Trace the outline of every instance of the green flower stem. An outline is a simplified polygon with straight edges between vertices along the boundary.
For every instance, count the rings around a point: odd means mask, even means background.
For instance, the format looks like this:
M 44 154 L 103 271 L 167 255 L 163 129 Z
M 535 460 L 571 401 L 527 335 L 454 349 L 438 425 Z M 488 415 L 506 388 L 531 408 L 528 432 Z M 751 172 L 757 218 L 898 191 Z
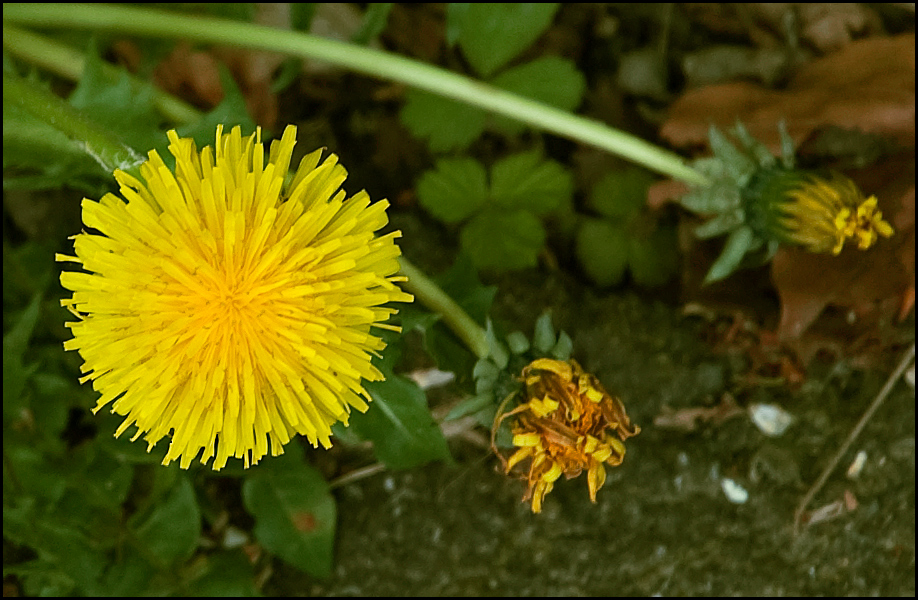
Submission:
M 49 38 L 11 26 L 3 25 L 3 46 L 6 51 L 21 59 L 72 81 L 79 81 L 86 63 L 83 53 Z M 192 123 L 202 118 L 202 113 L 189 104 L 165 92 L 154 88 L 154 105 L 165 117 L 178 124 Z M 126 72 L 102 61 L 102 74 L 113 82 Z M 137 78 L 131 77 L 132 84 L 137 87 L 148 84 Z
M 57 129 L 74 141 L 108 173 L 118 169 L 129 172 L 135 176 L 139 175 L 138 167 L 144 159 L 121 141 L 117 136 L 101 128 L 69 104 L 49 91 L 19 77 L 6 73 L 3 77 L 3 87 L 4 103 L 9 102 L 28 112 Z
M 191 40 L 260 49 L 328 62 L 372 76 L 396 81 L 515 119 L 544 130 L 607 150 L 650 169 L 693 185 L 708 186 L 707 177 L 685 164 L 681 157 L 629 134 L 609 127 L 596 120 L 584 118 L 508 92 L 476 80 L 398 55 L 306 34 L 225 19 L 177 14 L 154 9 L 106 5 L 54 4 L 4 4 L 3 20 L 38 27 L 88 28 L 144 36 L 185 38 Z
M 398 259 L 401 267 L 400 273 L 409 279 L 401 285 L 404 289 L 415 295 L 416 299 L 441 316 L 443 320 L 478 358 L 486 358 L 489 353 L 489 345 L 487 341 L 485 330 L 474 321 L 465 311 L 434 282 L 403 256 Z

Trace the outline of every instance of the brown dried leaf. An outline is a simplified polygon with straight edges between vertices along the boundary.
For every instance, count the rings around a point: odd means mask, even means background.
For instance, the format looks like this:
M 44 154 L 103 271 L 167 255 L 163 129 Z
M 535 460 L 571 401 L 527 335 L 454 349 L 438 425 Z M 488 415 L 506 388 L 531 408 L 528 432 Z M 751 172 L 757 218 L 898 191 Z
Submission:
M 901 312 L 902 301 L 907 301 L 910 289 L 913 299 L 915 278 L 914 169 L 914 154 L 908 154 L 869 169 L 855 177 L 867 193 L 876 193 L 883 213 L 896 229 L 895 235 L 864 252 L 848 246 L 839 256 L 814 254 L 797 248 L 781 248 L 772 263 L 772 279 L 781 300 L 781 316 L 777 331 L 778 337 L 783 340 L 798 338 L 829 304 L 853 310 L 861 317 L 892 317 Z M 885 179 L 886 185 L 879 184 Z
M 905 146 L 914 145 L 915 98 L 915 35 L 911 33 L 892 37 L 877 37 L 854 42 L 838 52 L 804 65 L 793 78 L 785 90 L 772 90 L 751 82 L 737 82 L 690 90 L 671 106 L 669 118 L 661 130 L 661 135 L 676 146 L 706 145 L 708 128 L 712 124 L 729 129 L 739 118 L 753 135 L 777 153 L 779 141 L 776 125 L 783 118 L 793 139 L 799 143 L 818 127 L 832 125 L 892 137 Z
M 696 430 L 700 423 L 710 423 L 714 425 L 718 425 L 731 418 L 744 415 L 745 411 L 738 406 L 730 394 L 725 393 L 718 405 L 711 407 L 694 407 L 675 410 L 665 405 L 661 409 L 661 413 L 654 417 L 654 425 L 661 428 L 674 429 L 689 432 Z

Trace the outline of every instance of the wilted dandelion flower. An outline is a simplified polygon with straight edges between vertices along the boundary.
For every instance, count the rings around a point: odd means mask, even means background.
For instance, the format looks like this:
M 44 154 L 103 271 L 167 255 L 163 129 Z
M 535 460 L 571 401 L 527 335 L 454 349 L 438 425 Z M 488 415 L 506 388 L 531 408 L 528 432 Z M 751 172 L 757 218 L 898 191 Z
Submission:
M 631 424 L 621 401 L 607 392 L 593 375 L 584 372 L 578 363 L 542 358 L 531 362 L 522 372 L 524 391 L 523 402 L 511 411 L 498 416 L 495 422 L 495 431 L 505 419 L 511 418 L 512 444 L 518 448 L 507 460 L 497 452 L 508 474 L 518 465 L 528 461 L 526 471 L 520 475 L 529 485 L 522 501 L 531 500 L 532 511 L 539 514 L 545 495 L 552 490 L 555 481 L 562 475 L 569 479 L 576 477 L 586 469 L 590 498 L 595 504 L 597 491 L 603 486 L 606 476 L 605 465 L 614 466 L 621 464 L 625 454 L 624 440 L 640 432 L 640 427 Z
M 875 196 L 865 197 L 852 180 L 837 174 L 823 176 L 790 170 L 762 171 L 751 184 L 747 204 L 752 220 L 765 235 L 786 243 L 800 245 L 813 252 L 839 254 L 847 240 L 853 240 L 861 250 L 869 249 L 881 236 L 889 238 L 893 233 L 893 228 L 883 218 Z
M 321 161 L 321 149 L 306 156 L 294 173 L 288 173 L 297 129 L 289 125 L 266 158 L 260 130 L 244 138 L 237 127 L 226 135 L 219 126 L 215 146 L 198 151 L 193 141 L 168 132 L 176 169 L 170 170 L 154 150 L 141 168 L 144 183 L 121 171 L 114 172 L 124 199 L 109 193 L 98 202 L 83 199 L 83 223 L 98 232 L 74 235 L 75 257 L 57 256 L 81 264 L 85 272 L 63 272 L 60 282 L 74 294 L 63 302 L 80 320 L 69 324 L 74 337 L 64 344 L 83 358 L 81 383 L 90 380 L 101 395 L 93 412 L 111 403 L 113 412 L 126 416 L 115 436 L 135 425 L 150 447 L 171 433 L 171 441 L 163 465 L 178 459 L 183 469 L 203 450 L 201 461 L 220 470 L 232 455 L 254 465 L 270 450 L 276 456 L 296 432 L 305 435 L 313 445 L 330 446 L 330 424 L 347 421 L 350 407 L 366 411 L 369 398 L 361 382 L 383 378 L 369 360 L 386 346 L 370 327 L 394 328 L 384 323 L 396 310 L 381 305 L 413 300 L 396 286 L 399 250 L 394 241 L 399 232 L 376 237 L 375 232 L 387 223 L 385 200 L 373 204 L 364 190 L 348 199 L 340 188 L 347 174 L 333 154 Z

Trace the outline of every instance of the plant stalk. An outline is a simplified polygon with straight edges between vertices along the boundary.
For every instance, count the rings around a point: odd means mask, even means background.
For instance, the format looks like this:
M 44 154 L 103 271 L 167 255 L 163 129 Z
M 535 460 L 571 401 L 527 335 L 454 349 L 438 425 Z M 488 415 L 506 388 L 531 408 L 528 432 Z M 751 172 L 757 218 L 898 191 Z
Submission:
M 155 9 L 105 5 L 61 4 L 4 4 L 4 21 L 39 27 L 85 28 L 154 37 L 178 37 L 196 41 L 246 47 L 324 61 L 371 76 L 395 81 L 515 119 L 542 130 L 601 148 L 657 172 L 693 185 L 705 186 L 709 183 L 707 177 L 690 167 L 678 155 L 595 120 L 582 117 L 517 95 L 465 76 L 394 54 L 306 34 L 220 18 L 183 15 Z
M 400 273 L 408 278 L 407 282 L 402 283 L 402 287 L 411 293 L 431 310 L 440 315 L 444 322 L 466 345 L 478 358 L 486 358 L 489 354 L 489 345 L 487 341 L 485 330 L 479 325 L 449 296 L 435 283 L 403 256 L 398 259 L 401 267 Z

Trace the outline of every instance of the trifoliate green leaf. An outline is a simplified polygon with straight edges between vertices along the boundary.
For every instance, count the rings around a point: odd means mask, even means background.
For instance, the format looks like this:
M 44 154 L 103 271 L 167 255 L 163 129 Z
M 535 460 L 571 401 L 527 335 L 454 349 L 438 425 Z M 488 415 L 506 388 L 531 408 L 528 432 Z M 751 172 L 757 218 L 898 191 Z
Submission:
M 614 285 L 620 282 L 624 274 L 628 259 L 628 240 L 624 229 L 621 225 L 602 219 L 589 218 L 584 220 L 578 230 L 576 240 L 576 252 L 581 265 L 585 273 L 593 282 L 602 287 Z
M 655 179 L 651 173 L 638 167 L 630 167 L 607 173 L 593 188 L 589 198 L 589 205 L 600 214 L 607 217 L 628 217 L 642 209 L 646 202 L 648 189 Z
M 451 10 L 447 14 L 447 31 L 458 31 L 457 39 L 465 57 L 478 74 L 487 77 L 514 58 L 533 43 L 549 26 L 559 5 L 555 3 L 474 3 Z
M 491 185 L 491 197 L 494 202 L 502 207 L 527 209 L 538 215 L 544 214 L 569 201 L 573 192 L 573 180 L 569 171 L 556 161 L 543 159 L 537 150 L 511 155 L 497 162 L 492 168 Z
M 417 193 L 421 205 L 437 218 L 446 223 L 455 223 L 467 219 L 486 203 L 488 194 L 485 168 L 472 158 L 451 158 L 437 161 L 435 169 L 426 171 L 417 184 Z
M 485 127 L 486 113 L 478 108 L 433 94 L 411 88 L 406 95 L 406 102 L 401 111 L 400 116 L 402 123 L 417 137 L 428 140 L 429 149 L 434 152 L 442 152 L 465 148 L 481 135 Z
M 633 236 L 628 239 L 629 265 L 633 281 L 639 285 L 646 287 L 655 287 L 666 283 L 676 272 L 678 265 L 678 256 L 675 231 L 672 227 L 661 226 L 654 230 L 647 236 Z
M 535 266 L 538 254 L 544 246 L 546 234 L 541 221 L 530 212 L 525 210 L 512 210 L 508 211 L 495 208 L 486 208 L 470 220 L 463 228 L 460 234 L 460 242 L 463 249 L 469 256 L 478 269 L 492 269 L 498 271 L 505 271 Z
M 580 105 L 586 85 L 584 76 L 571 61 L 555 56 L 545 56 L 524 64 L 510 68 L 496 76 L 490 83 L 500 88 L 567 111 L 572 111 Z M 493 122 L 496 128 L 510 135 L 517 135 L 526 129 L 527 124 L 502 116 L 493 116 Z

